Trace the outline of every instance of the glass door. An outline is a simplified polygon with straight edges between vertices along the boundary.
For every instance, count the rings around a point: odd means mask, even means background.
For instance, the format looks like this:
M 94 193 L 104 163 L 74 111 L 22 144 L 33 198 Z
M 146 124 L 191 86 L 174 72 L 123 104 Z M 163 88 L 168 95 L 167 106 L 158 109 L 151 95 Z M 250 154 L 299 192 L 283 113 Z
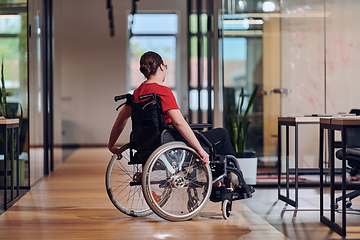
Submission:
M 280 115 L 280 95 L 282 94 L 280 78 L 280 5 L 279 1 L 240 0 L 229 0 L 223 2 L 223 26 L 222 37 L 223 43 L 222 66 L 224 86 L 224 123 L 226 123 L 228 115 L 227 110 L 227 105 L 236 108 L 240 104 L 242 96 L 239 95 L 243 92 L 244 102 L 242 106 L 243 111 L 245 110 L 253 92 L 257 88 L 256 96 L 252 107 L 249 112 L 248 116 L 250 121 L 246 145 L 246 151 L 254 151 L 258 159 L 258 174 L 275 174 L 277 162 L 277 119 Z

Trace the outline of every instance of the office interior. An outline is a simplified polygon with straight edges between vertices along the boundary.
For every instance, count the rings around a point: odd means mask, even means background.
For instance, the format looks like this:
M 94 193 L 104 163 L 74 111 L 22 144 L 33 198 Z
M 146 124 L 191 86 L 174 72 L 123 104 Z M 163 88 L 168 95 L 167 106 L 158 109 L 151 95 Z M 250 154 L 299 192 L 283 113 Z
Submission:
M 360 2 L 356 0 L 333 1 L 329 0 L 167 0 L 55 0 L 0 0 L 0 59 L 3 63 L 5 87 L 12 95 L 7 98 L 8 102 L 20 103 L 16 115 L 23 120 L 20 135 L 23 139 L 20 158 L 23 162 L 21 191 L 24 195 L 63 165 L 71 154 L 80 149 L 106 149 L 109 135 L 117 114 L 114 96 L 133 91 L 144 79 L 138 70 L 139 56 L 147 50 L 154 50 L 162 55 L 169 68 L 166 84 L 172 89 L 182 113 L 189 123 L 211 123 L 213 128 L 225 126 L 227 103 L 236 106 L 239 102 L 238 97 L 243 88 L 246 104 L 253 90 L 258 88 L 254 104 L 249 113 L 250 123 L 246 150 L 256 152 L 257 162 L 257 177 L 256 188 L 275 191 L 278 162 L 277 151 L 278 135 L 278 117 L 320 114 L 343 114 L 359 108 L 360 97 L 358 93 L 360 68 L 360 36 L 356 30 L 358 26 L 357 15 L 360 9 Z M 318 167 L 318 125 L 299 127 L 299 167 L 312 169 Z M 310 174 L 305 176 L 304 185 L 318 187 L 319 175 Z M 132 128 L 129 122 L 118 140 L 119 145 L 127 143 Z M 291 165 L 294 158 L 294 149 L 291 145 Z M 290 139 L 294 139 L 294 133 L 291 129 Z

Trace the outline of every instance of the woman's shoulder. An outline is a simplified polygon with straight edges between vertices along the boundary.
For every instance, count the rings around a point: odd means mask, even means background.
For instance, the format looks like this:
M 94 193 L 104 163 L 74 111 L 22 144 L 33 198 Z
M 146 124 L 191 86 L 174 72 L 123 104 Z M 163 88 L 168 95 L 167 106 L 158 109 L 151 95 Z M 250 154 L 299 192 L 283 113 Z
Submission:
M 172 94 L 172 92 L 170 88 L 166 86 L 160 84 L 154 83 L 142 83 L 134 92 L 135 95 L 140 92 L 146 94 L 150 93 L 154 93 L 158 94 L 162 96 Z
M 158 84 L 159 87 L 164 90 L 168 92 L 172 90 L 168 87 L 167 86 Z
M 150 84 L 145 84 L 143 85 L 148 85 L 149 88 L 155 90 L 160 93 L 171 92 L 171 89 L 169 87 L 156 83 L 148 83 Z
M 172 90 L 168 87 L 163 85 L 158 85 L 160 86 L 159 91 L 160 89 L 159 93 L 160 95 L 169 96 L 173 96 L 173 94 Z

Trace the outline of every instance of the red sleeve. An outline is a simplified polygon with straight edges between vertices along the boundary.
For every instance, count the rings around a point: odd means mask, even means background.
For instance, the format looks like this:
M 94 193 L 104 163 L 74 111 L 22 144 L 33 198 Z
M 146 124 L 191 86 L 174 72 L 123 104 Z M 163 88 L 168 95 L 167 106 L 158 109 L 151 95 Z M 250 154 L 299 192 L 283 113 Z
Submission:
M 176 100 L 172 92 L 169 88 L 165 87 L 164 88 L 165 92 L 166 93 L 162 94 L 161 93 L 162 105 L 163 112 L 165 112 L 172 109 L 179 109 L 178 105 L 177 104 Z

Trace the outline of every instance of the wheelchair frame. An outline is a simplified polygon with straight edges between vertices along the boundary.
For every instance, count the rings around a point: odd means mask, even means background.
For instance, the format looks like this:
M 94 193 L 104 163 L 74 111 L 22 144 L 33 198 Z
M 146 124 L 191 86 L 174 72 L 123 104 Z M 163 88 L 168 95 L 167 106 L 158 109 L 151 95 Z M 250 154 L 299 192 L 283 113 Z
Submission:
M 154 212 L 159 216 L 170 221 L 182 221 L 190 219 L 199 213 L 206 204 L 209 199 L 215 202 L 222 202 L 221 207 L 223 218 L 228 219 L 231 213 L 233 201 L 251 197 L 251 193 L 248 188 L 245 182 L 239 165 L 235 157 L 231 155 L 216 155 L 216 149 L 206 138 L 202 133 L 198 131 L 211 126 L 210 124 L 190 124 L 190 125 L 198 139 L 204 143 L 209 150 L 210 164 L 204 165 L 200 162 L 200 157 L 192 147 L 187 146 L 184 142 L 172 141 L 170 132 L 177 131 L 172 125 L 166 127 L 161 134 L 162 144 L 152 153 L 143 167 L 139 162 L 134 162 L 134 149 L 132 149 L 130 143 L 123 146 L 111 159 L 108 166 L 106 176 L 106 182 L 107 192 L 112 203 L 121 211 L 130 216 L 146 216 Z M 126 103 L 129 104 L 132 100 L 132 94 L 128 94 L 115 97 L 115 101 L 126 99 L 126 102 L 120 105 L 117 109 Z M 212 191 L 213 184 L 222 181 L 224 182 L 225 186 Z M 221 167 L 223 172 L 213 180 L 211 174 Z M 125 202 L 119 198 L 125 193 L 129 196 Z M 120 161 L 125 159 L 125 163 L 119 167 L 115 167 Z M 125 176 L 127 179 L 118 180 L 118 175 Z M 122 170 L 125 174 L 117 174 L 116 171 Z M 134 205 L 141 205 L 137 209 L 133 208 Z M 160 192 L 160 197 L 156 194 L 155 191 Z M 172 155 L 177 155 L 170 161 Z M 235 191 L 234 186 L 241 191 Z M 171 205 L 172 202 L 180 203 Z M 147 94 L 144 98 L 150 98 Z M 132 187 L 138 189 L 132 191 Z M 141 193 L 145 199 L 143 202 Z M 121 184 L 115 187 L 114 184 Z M 136 203 L 133 202 L 136 197 Z M 121 191 L 117 192 L 122 187 Z M 142 194 L 140 191 L 141 186 Z

